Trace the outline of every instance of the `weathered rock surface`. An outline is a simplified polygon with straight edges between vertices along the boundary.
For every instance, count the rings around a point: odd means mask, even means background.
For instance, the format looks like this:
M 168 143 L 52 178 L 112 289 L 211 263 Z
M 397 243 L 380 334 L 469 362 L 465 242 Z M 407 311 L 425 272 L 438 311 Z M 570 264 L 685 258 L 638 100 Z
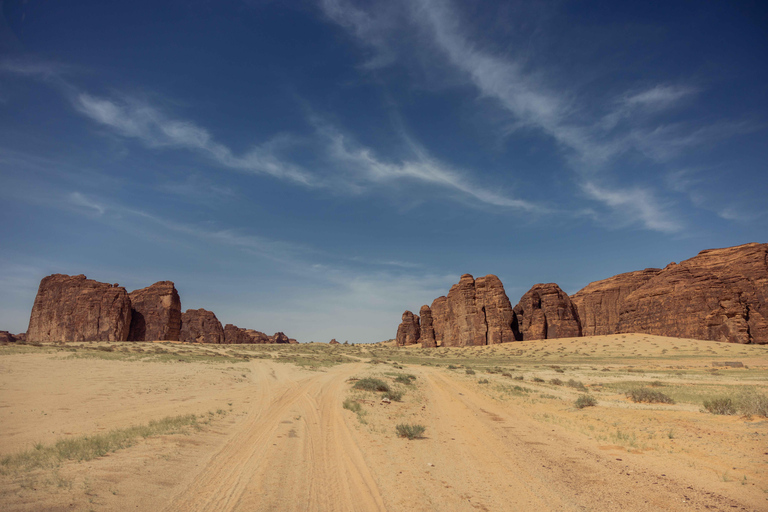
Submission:
M 224 343 L 231 344 L 241 344 L 245 343 L 260 344 L 271 343 L 270 338 L 265 333 L 249 329 L 240 328 L 232 324 L 227 324 L 224 328 L 224 335 L 225 339 Z
M 289 337 L 289 341 L 288 339 L 289 344 L 297 344 L 299 343 L 296 339 L 290 338 Z
M 14 335 L 7 331 L 0 331 L 0 343 L 12 343 L 16 342 L 16 338 Z
M 430 307 L 435 340 L 437 346 L 465 346 L 494 344 L 515 341 L 515 337 L 511 327 L 513 316 L 512 307 L 501 282 L 496 275 L 489 275 L 475 279 L 469 274 L 464 274 L 458 284 L 452 286 L 447 296 L 435 299 Z
M 21 333 L 19 333 L 14 335 L 16 342 L 26 342 L 27 338 L 27 333 L 25 332 Z
M 285 344 L 291 343 L 290 342 L 290 340 L 287 335 L 286 335 L 282 332 L 277 332 L 271 337 L 270 338 L 270 343 Z
M 435 333 L 434 331 L 432 313 L 430 307 L 424 304 L 420 309 L 420 341 L 423 348 L 431 348 L 436 347 Z
M 203 309 L 194 310 L 190 309 L 182 314 L 181 323 L 180 341 L 195 343 L 211 343 L 220 344 L 225 342 L 224 330 L 221 323 L 213 312 Z
M 572 337 L 578 337 L 582 334 L 578 314 L 568 295 L 555 283 L 535 284 L 521 299 L 514 309 L 515 320 L 513 326 L 519 334 L 515 337 L 521 340 L 546 339 Z
M 335 338 L 333 339 L 328 343 L 331 345 L 338 345 L 340 344 Z
M 26 338 L 30 341 L 125 341 L 128 337 L 131 320 L 131 301 L 127 292 L 123 287 L 87 279 L 85 275 L 72 276 L 61 274 L 55 274 L 42 279 L 32 310 Z
M 131 292 L 129 296 L 131 301 L 132 313 L 128 341 L 179 341 L 181 328 L 181 304 L 179 295 L 172 281 L 160 281 L 148 287 Z
M 571 297 L 571 301 L 577 308 L 583 336 L 603 335 L 616 333 L 619 322 L 619 312 L 625 298 L 653 278 L 661 273 L 662 269 L 650 268 L 644 270 L 620 274 L 603 280 L 591 283 Z
M 618 325 L 615 332 L 634 332 L 736 343 L 768 343 L 768 244 L 753 243 L 734 247 L 701 251 L 698 255 L 679 264 L 672 264 L 624 298 L 620 305 Z
M 410 311 L 406 310 L 403 314 L 401 323 L 398 328 L 396 336 L 396 344 L 399 346 L 408 346 L 418 343 L 420 336 L 420 328 L 419 317 Z

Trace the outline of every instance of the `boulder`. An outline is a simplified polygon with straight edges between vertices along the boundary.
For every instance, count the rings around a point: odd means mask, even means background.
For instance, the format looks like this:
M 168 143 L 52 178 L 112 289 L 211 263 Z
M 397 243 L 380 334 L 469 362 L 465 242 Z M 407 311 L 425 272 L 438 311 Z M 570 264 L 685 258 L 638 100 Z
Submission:
M 567 294 L 555 283 L 535 284 L 521 299 L 513 310 L 514 316 L 513 327 L 516 331 L 516 338 L 522 340 L 547 339 L 573 337 L 581 336 L 581 328 L 577 311 Z
M 13 343 L 17 341 L 15 336 L 9 332 L 7 331 L 1 331 L 0 329 L 0 343 Z
M 398 328 L 396 336 L 396 342 L 398 346 L 408 346 L 418 343 L 420 336 L 420 330 L 419 317 L 411 312 L 406 310 L 402 316 L 402 321 Z
M 697 256 L 677 264 L 671 264 L 626 296 L 619 305 L 619 318 L 615 332 L 622 333 L 632 332 L 737 343 L 768 344 L 768 244 L 753 243 L 734 247 L 701 251 Z
M 603 335 L 616 333 L 619 321 L 619 312 L 623 302 L 626 297 L 663 271 L 654 267 L 643 270 L 621 274 L 602 280 L 591 283 L 571 297 L 572 303 L 576 306 L 582 330 L 583 336 Z
M 213 312 L 203 309 L 199 309 L 195 310 L 189 309 L 181 317 L 181 323 L 180 341 L 195 343 L 211 343 L 220 344 L 225 342 L 224 328 Z
M 420 309 L 420 326 L 421 330 L 420 337 L 422 348 L 432 348 L 438 346 L 436 345 L 435 334 L 433 324 L 432 313 L 430 307 L 424 304 Z
M 179 295 L 172 281 L 160 281 L 148 287 L 134 291 L 129 294 L 132 308 L 132 316 L 128 341 L 179 341 L 182 321 L 181 314 L 181 305 Z
M 36 342 L 57 341 L 125 341 L 128 337 L 131 320 L 131 301 L 125 289 L 119 286 L 87 279 L 85 275 L 72 276 L 61 274 L 53 274 L 42 279 L 32 310 L 27 335 L 27 340 Z

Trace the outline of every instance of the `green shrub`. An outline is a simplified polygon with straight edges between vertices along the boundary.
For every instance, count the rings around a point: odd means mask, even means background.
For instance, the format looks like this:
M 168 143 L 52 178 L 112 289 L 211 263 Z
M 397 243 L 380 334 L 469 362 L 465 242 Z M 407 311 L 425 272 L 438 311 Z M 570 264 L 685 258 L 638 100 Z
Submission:
M 355 400 L 348 398 L 343 403 L 343 408 L 351 411 L 355 413 L 359 413 L 362 409 L 362 407 L 360 403 Z
M 672 398 L 660 392 L 646 388 L 637 388 L 627 392 L 626 396 L 636 403 L 661 403 L 674 404 L 675 402 Z
M 413 381 L 416 380 L 416 376 L 411 374 L 401 374 L 403 375 L 399 375 L 395 378 L 395 382 L 396 382 L 408 385 L 412 384 Z
M 386 392 L 390 391 L 389 385 L 383 381 L 379 379 L 371 378 L 364 378 L 357 381 L 353 386 L 354 389 L 359 389 L 369 391 L 373 391 Z
M 736 414 L 737 410 L 736 405 L 730 397 L 718 397 L 711 400 L 705 400 L 703 403 L 703 407 L 709 412 L 713 414 L 724 415 L 731 415 Z
M 466 374 L 469 375 L 474 375 L 476 373 L 473 369 L 469 368 L 466 369 Z
M 575 406 L 580 409 L 587 407 L 597 406 L 597 400 L 593 396 L 589 395 L 581 395 L 575 402 Z
M 586 386 L 581 382 L 573 379 L 569 379 L 566 383 L 567 386 L 581 391 L 585 391 L 586 393 L 587 389 Z
M 402 391 L 398 391 L 392 390 L 393 391 L 389 391 L 384 394 L 384 398 L 387 398 L 393 401 L 401 401 L 404 393 Z
M 407 438 L 410 440 L 421 437 L 425 430 L 425 426 L 414 424 L 400 424 L 396 426 L 396 431 L 398 436 Z
M 482 379 L 478 381 L 478 384 L 487 384 L 490 382 L 486 379 Z

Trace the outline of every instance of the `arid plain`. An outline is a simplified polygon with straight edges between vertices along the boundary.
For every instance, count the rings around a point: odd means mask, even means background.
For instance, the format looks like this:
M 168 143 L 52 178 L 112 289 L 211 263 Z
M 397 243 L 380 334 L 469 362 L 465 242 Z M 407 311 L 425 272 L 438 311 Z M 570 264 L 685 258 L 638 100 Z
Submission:
M 208 345 L 173 343 L 124 343 L 11 344 L 0 348 L 0 509 L 11 511 L 66 510 L 197 510 L 438 511 L 469 510 L 768 510 L 768 420 L 758 414 L 711 414 L 703 404 L 730 397 L 735 403 L 768 394 L 768 347 L 630 334 L 521 342 L 470 348 L 398 348 L 386 343 L 371 345 Z M 637 390 L 658 392 L 675 403 L 636 403 L 627 396 Z M 390 390 L 389 394 L 354 388 L 365 378 L 380 379 Z M 424 434 L 411 440 L 397 435 L 398 424 L 424 426 Z M 596 405 L 578 408 L 575 401 L 584 395 L 594 397 Z

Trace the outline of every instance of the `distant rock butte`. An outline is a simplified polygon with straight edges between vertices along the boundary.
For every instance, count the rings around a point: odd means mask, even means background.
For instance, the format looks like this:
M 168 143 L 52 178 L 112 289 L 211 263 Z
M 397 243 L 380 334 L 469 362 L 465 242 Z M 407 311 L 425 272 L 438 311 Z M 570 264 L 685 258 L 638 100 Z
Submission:
M 210 343 L 219 344 L 224 343 L 225 339 L 224 330 L 221 323 L 213 312 L 203 309 L 194 310 L 190 309 L 182 314 L 180 341 L 195 343 Z
M 555 283 L 535 284 L 521 299 L 514 309 L 513 331 L 520 333 L 515 337 L 520 340 L 549 339 L 581 336 L 581 327 L 578 314 L 568 295 Z
M 419 317 L 410 311 L 405 311 L 402 316 L 402 321 L 397 331 L 396 338 L 396 342 L 398 346 L 408 346 L 418 343 L 420 336 L 420 328 Z
M 335 338 L 333 339 L 328 343 L 331 345 L 338 345 L 340 344 Z
M 499 279 L 492 275 L 476 279 L 466 273 L 446 296 L 436 298 L 430 307 L 424 305 L 420 311 L 421 319 L 407 310 L 404 314 L 396 337 L 398 345 L 421 343 L 423 347 L 485 345 L 520 340 L 557 338 L 625 333 L 640 333 L 738 343 L 768 344 L 768 244 L 752 243 L 728 248 L 706 250 L 678 264 L 673 263 L 662 269 L 652 268 L 618 275 L 592 283 L 570 297 L 554 283 L 536 285 L 524 295 L 513 311 Z
M 128 341 L 179 341 L 182 321 L 180 297 L 172 281 L 160 281 L 148 287 L 134 291 L 129 294 L 132 310 L 130 328 Z
M 7 331 L 0 331 L 0 343 L 13 343 L 17 341 L 17 340 L 16 336 Z
M 87 279 L 84 275 L 71 276 L 62 274 L 53 274 L 42 279 L 34 303 L 27 332 L 16 335 L 0 333 L 0 341 L 60 342 L 69 341 L 180 341 L 211 343 L 299 343 L 280 331 L 271 337 L 261 332 L 249 329 L 242 329 L 230 324 L 223 329 L 215 314 L 204 309 L 188 310 L 182 316 L 180 297 L 172 281 L 162 281 L 130 293 L 116 284 L 109 284 Z
M 32 310 L 26 339 L 35 342 L 70 341 L 125 341 L 128 337 L 131 320 L 131 301 L 124 287 L 87 279 L 85 275 L 72 276 L 61 274 L 53 274 L 42 279 Z

